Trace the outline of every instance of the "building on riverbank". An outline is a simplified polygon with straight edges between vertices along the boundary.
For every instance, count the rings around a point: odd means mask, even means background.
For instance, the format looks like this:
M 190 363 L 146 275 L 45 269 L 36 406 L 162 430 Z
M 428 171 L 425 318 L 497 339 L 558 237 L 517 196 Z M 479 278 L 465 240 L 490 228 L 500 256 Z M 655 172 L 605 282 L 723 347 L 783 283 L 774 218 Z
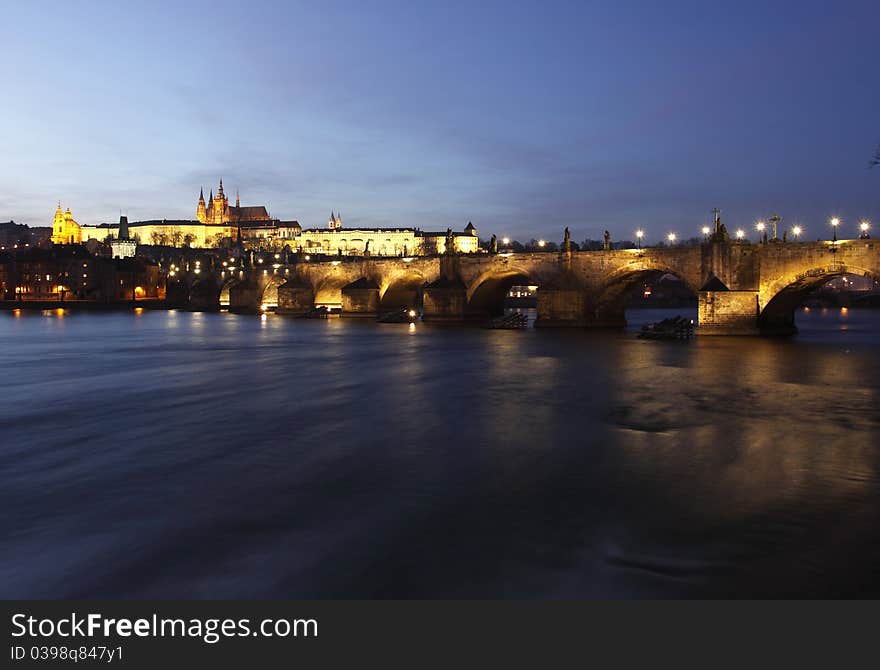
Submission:
M 0 252 L 0 296 L 6 301 L 76 301 L 109 302 L 137 299 L 160 299 L 164 297 L 164 285 L 158 264 L 143 258 L 107 258 L 90 254 L 84 245 L 67 244 L 48 249 L 32 248 Z

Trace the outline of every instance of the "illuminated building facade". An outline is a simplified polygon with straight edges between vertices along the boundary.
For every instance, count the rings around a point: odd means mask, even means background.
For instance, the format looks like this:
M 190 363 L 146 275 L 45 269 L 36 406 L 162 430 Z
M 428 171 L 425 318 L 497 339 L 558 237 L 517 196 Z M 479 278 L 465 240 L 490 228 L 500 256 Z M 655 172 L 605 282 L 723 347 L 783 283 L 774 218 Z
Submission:
M 55 244 L 78 244 L 82 243 L 81 227 L 73 218 L 69 207 L 63 213 L 60 200 L 55 213 L 53 224 L 52 242 Z
M 224 192 L 222 180 L 220 178 L 218 190 L 216 197 L 211 190 L 207 204 L 204 198 L 203 189 L 201 189 L 197 207 L 197 220 L 202 223 L 213 224 L 226 224 L 231 223 L 236 224 L 263 223 L 267 224 L 272 220 L 265 206 L 240 206 L 239 194 L 236 193 L 235 206 L 230 206 L 228 199 Z
M 301 237 L 296 243 L 305 253 L 318 253 L 360 256 L 366 253 L 378 256 L 410 256 L 446 253 L 447 232 L 429 232 L 414 228 L 344 228 L 340 215 L 331 213 L 327 228 L 314 228 L 302 230 Z M 460 253 L 475 253 L 479 251 L 479 242 L 475 227 L 471 223 L 462 231 L 453 231 L 452 235 L 455 245 L 454 251 Z

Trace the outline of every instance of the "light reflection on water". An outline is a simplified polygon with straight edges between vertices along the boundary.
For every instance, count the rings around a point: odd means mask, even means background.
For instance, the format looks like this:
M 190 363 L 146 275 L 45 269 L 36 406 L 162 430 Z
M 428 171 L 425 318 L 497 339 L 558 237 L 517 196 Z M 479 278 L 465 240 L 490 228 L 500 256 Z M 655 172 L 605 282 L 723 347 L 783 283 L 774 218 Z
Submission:
M 878 412 L 880 313 L 860 310 L 799 313 L 800 336 L 791 340 L 706 337 L 687 342 L 642 341 L 632 335 L 641 323 L 688 311 L 630 310 L 630 333 L 492 330 L 366 323 L 356 320 L 303 320 L 148 310 L 141 314 L 0 315 L 2 385 L 0 467 L 0 597 L 571 597 L 879 595 Z

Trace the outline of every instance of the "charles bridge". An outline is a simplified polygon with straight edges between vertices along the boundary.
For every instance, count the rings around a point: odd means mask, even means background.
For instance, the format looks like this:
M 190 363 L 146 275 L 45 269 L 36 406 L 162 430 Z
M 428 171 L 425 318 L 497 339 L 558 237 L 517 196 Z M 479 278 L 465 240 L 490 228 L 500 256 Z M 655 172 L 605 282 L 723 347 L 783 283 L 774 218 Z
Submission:
M 304 314 L 318 305 L 341 306 L 341 316 L 374 316 L 382 311 L 420 306 L 424 321 L 467 321 L 501 313 L 505 296 L 513 284 L 537 286 L 538 327 L 623 327 L 626 300 L 637 285 L 668 273 L 681 279 L 698 298 L 698 334 L 794 333 L 794 312 L 809 292 L 831 279 L 850 273 L 880 280 L 880 244 L 870 239 L 802 243 L 774 241 L 758 244 L 724 239 L 695 246 L 675 246 L 620 250 L 450 255 L 413 257 L 302 257 L 296 254 L 279 259 L 239 260 L 240 265 L 181 268 L 167 279 L 167 303 L 196 310 L 216 310 L 227 306 L 231 311 L 254 312 L 270 307 L 291 315 Z

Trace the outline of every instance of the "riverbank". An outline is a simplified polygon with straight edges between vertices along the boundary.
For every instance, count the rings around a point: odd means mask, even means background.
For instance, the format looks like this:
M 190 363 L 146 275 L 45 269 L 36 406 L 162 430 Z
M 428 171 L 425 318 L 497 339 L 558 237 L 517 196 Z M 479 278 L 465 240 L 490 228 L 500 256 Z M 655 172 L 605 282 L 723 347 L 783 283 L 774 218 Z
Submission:
M 139 299 L 135 301 L 117 301 L 111 302 L 79 300 L 34 300 L 12 301 L 6 300 L 0 301 L 0 310 L 9 311 L 22 310 L 35 311 L 54 310 L 59 309 L 83 311 L 127 311 L 135 308 L 152 309 L 168 309 L 173 308 L 163 300 L 153 299 Z

